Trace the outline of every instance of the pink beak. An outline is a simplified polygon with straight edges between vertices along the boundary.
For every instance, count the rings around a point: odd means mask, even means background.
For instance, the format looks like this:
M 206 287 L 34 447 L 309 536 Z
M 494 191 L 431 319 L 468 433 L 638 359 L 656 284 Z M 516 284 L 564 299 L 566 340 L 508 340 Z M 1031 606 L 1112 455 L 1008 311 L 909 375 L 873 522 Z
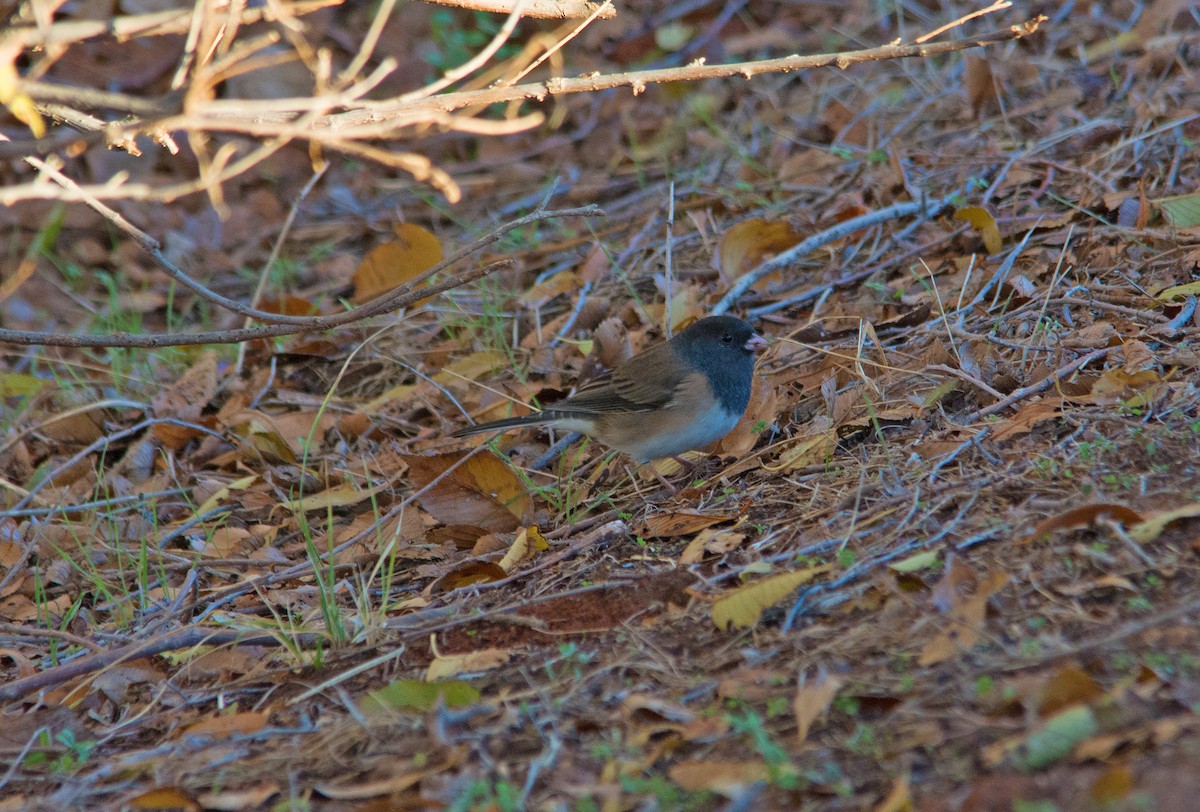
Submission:
M 747 340 L 744 346 L 745 350 L 757 354 L 767 349 L 769 345 L 767 341 L 761 336 L 755 334 Z

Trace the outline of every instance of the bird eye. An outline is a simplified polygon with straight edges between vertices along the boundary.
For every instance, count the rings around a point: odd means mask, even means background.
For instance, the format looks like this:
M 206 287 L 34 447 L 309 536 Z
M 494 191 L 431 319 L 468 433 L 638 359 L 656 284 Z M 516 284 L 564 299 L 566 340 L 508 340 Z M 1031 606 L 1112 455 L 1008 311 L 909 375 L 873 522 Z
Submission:
M 722 335 L 721 340 L 723 344 L 731 344 L 733 341 L 733 337 L 731 333 L 726 333 Z

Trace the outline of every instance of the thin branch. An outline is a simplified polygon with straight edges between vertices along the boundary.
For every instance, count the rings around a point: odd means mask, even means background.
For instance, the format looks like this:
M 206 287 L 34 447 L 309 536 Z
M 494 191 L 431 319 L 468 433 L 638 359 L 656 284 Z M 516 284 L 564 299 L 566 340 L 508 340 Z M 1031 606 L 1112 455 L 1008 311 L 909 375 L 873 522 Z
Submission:
M 850 219 L 809 237 L 791 248 L 762 263 L 737 279 L 730 289 L 714 307 L 711 313 L 718 315 L 727 312 L 745 292 L 761 279 L 786 268 L 821 246 L 837 240 L 864 228 L 908 216 L 917 215 L 927 218 L 935 216 L 951 204 L 962 192 L 959 190 L 935 201 L 919 201 L 897 204 Z
M 523 16 L 547 19 L 564 19 L 581 18 L 595 15 L 604 19 L 611 19 L 617 14 L 611 4 L 586 2 L 586 0 L 425 0 L 437 4 L 481 11 L 504 14 L 510 14 L 518 4 L 522 4 L 521 11 Z

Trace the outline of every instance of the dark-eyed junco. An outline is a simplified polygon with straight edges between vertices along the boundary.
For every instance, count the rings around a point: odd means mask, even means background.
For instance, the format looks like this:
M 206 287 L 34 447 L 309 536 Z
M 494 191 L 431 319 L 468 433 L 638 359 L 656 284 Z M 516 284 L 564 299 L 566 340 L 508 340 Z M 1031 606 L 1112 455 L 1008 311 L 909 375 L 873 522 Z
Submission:
M 642 463 L 706 446 L 729 433 L 744 413 L 750 397 L 756 355 L 768 345 L 745 321 L 729 316 L 715 316 L 696 321 L 668 341 L 652 347 L 622 363 L 611 372 L 582 386 L 575 395 L 534 414 L 480 424 L 454 432 L 455 437 L 533 425 L 545 425 L 586 434 Z

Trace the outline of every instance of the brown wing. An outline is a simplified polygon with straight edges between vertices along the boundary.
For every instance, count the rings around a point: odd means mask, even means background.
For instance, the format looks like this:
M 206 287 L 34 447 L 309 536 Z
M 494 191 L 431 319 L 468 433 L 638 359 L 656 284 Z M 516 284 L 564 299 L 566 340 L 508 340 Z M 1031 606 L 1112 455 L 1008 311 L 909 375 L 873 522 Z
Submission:
M 615 412 L 645 412 L 664 406 L 672 401 L 680 384 L 684 381 L 689 370 L 686 366 L 680 365 L 669 344 L 660 344 L 641 353 L 623 364 L 614 372 L 585 384 L 573 397 L 549 407 L 548 411 L 564 415 Z

